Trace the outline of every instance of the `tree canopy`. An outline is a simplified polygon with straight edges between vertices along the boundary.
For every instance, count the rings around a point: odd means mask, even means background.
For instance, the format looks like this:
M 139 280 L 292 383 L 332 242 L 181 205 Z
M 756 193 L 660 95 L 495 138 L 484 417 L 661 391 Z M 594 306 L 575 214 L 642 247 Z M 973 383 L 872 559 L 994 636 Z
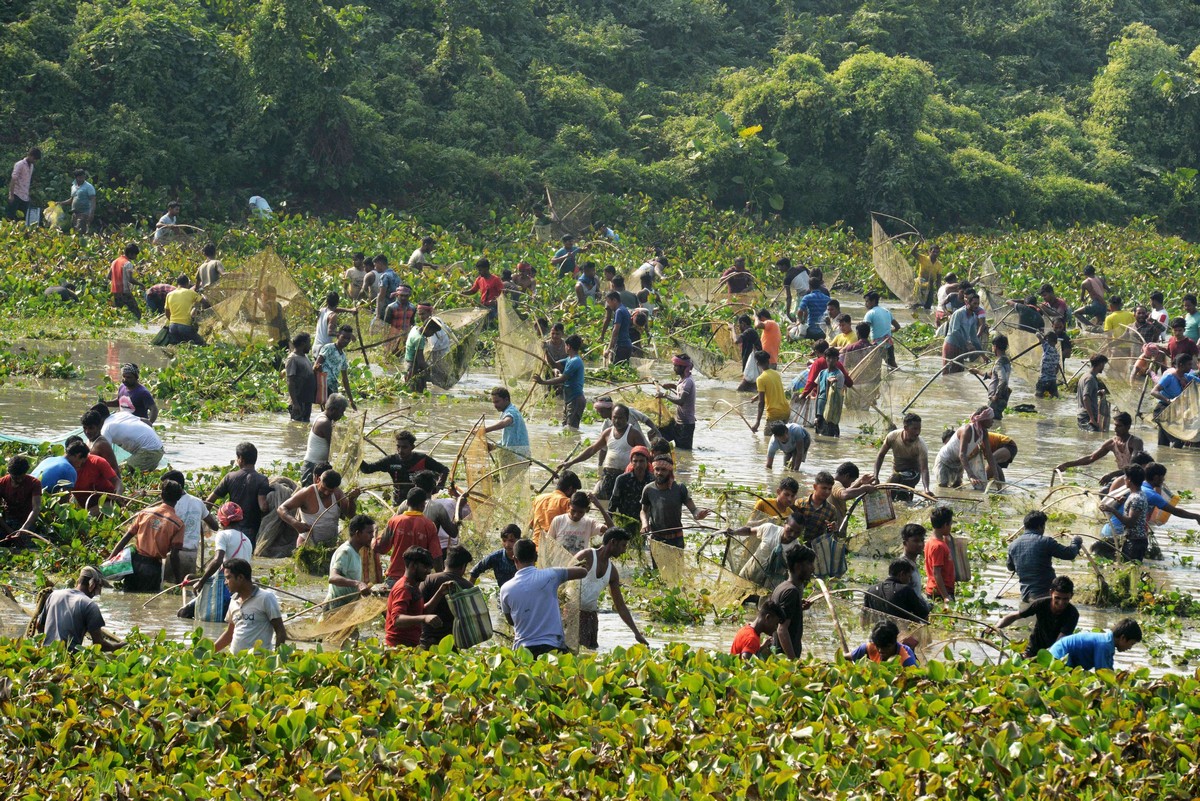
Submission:
M 34 0 L 0 9 L 0 151 L 14 160 L 35 143 L 46 153 L 38 181 L 64 186 L 75 167 L 89 169 L 101 194 L 101 214 L 115 220 L 152 212 L 170 194 L 219 214 L 250 193 L 293 199 L 302 207 L 338 213 L 374 203 L 421 207 L 450 218 L 538 196 L 543 185 L 660 198 L 691 197 L 800 222 L 859 221 L 875 209 L 933 226 L 988 226 L 1155 216 L 1163 227 L 1191 234 L 1198 221 L 1200 6 L 1168 0 L 1025 0 L 1001 4 L 972 0 L 805 0 L 783 3 L 700 0 L 365 0 L 356 4 L 314 0 Z

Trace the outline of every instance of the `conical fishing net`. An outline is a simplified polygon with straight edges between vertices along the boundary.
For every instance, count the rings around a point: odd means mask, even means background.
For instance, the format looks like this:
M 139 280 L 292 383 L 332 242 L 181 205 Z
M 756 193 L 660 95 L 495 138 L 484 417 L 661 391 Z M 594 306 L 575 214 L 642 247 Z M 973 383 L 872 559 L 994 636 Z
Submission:
M 845 391 L 845 408 L 860 411 L 868 409 L 879 396 L 882 379 L 882 365 L 885 354 L 885 347 L 880 345 L 848 352 L 842 356 L 844 365 L 853 382 L 853 386 Z
M 544 241 L 558 240 L 565 235 L 579 237 L 591 228 L 592 224 L 591 216 L 594 203 L 594 194 L 553 189 L 546 187 L 547 207 L 545 213 L 548 225 L 535 226 L 535 235 Z
M 352 635 L 357 628 L 378 619 L 386 610 L 388 600 L 374 596 L 367 596 L 353 600 L 322 615 L 317 619 L 312 619 L 288 626 L 289 636 L 296 639 L 311 640 L 321 640 L 330 645 L 338 646 Z
M 741 346 L 736 342 L 730 325 L 721 321 L 713 321 L 710 325 L 713 333 L 711 343 L 719 353 L 727 359 L 736 361 L 740 360 Z
M 749 595 L 766 594 L 766 590 L 755 583 L 742 578 L 698 553 L 692 553 L 652 539 L 650 543 L 651 553 L 663 581 L 669 585 L 695 592 L 705 593 L 713 607 L 724 608 L 742 603 Z
M 896 247 L 873 215 L 872 220 L 872 261 L 878 275 L 892 292 L 904 303 L 911 304 L 916 302 L 915 290 L 916 272 Z
M 579 642 L 580 581 L 568 581 L 559 586 L 559 599 L 563 622 L 564 634 L 568 648 L 573 652 L 579 652 Z M 576 562 L 575 555 L 570 553 L 551 537 L 542 537 L 538 552 L 538 567 L 543 568 L 564 568 L 574 566 Z
M 526 381 L 546 366 L 546 361 L 539 355 L 543 353 L 541 340 L 532 321 L 520 317 L 511 301 L 505 296 L 501 296 L 498 307 L 499 336 L 496 341 L 496 363 L 502 377 L 509 384 Z
M 284 333 L 296 332 L 312 326 L 316 318 L 314 309 L 280 257 L 268 248 L 252 257 L 237 270 L 226 274 L 216 283 L 204 291 L 212 306 L 211 312 L 200 323 L 203 334 L 209 338 L 215 337 L 244 345 L 254 341 L 276 342 L 282 339 Z
M 430 351 L 426 354 L 429 367 L 430 381 L 443 389 L 449 389 L 455 385 L 467 371 L 478 346 L 478 337 L 479 331 L 488 314 L 487 309 L 460 309 L 441 312 L 436 318 L 443 326 L 449 336 L 451 343 L 450 349 L 435 360 Z
M 1170 435 L 1187 442 L 1200 441 L 1200 384 L 1192 383 L 1157 416 L 1156 420 Z
M 742 373 L 742 367 L 737 360 L 726 359 L 723 355 L 716 352 L 691 343 L 677 340 L 675 344 L 678 349 L 690 357 L 696 370 L 705 376 L 719 381 L 733 381 L 740 380 Z
M 351 412 L 344 417 L 340 424 L 335 425 L 329 463 L 341 475 L 343 487 L 348 487 L 357 482 L 360 474 L 360 464 L 364 457 L 364 435 L 367 421 L 365 412 Z

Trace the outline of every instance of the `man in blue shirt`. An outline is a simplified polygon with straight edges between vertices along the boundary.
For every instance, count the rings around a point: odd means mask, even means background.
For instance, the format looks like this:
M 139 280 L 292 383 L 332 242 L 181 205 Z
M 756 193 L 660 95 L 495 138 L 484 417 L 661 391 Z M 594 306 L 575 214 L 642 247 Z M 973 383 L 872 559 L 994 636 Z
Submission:
M 77 472 L 74 467 L 64 456 L 54 456 L 42 460 L 29 474 L 40 480 L 44 492 L 65 492 L 73 489 L 77 478 Z
M 1163 465 L 1155 463 L 1145 466 L 1145 477 L 1141 488 L 1148 506 L 1152 509 L 1160 510 L 1170 515 L 1200 522 L 1200 514 L 1189 511 L 1175 505 L 1162 494 L 1167 468 Z
M 470 575 L 470 581 L 474 584 L 484 572 L 491 570 L 498 587 L 502 587 L 515 576 L 517 569 L 514 559 L 514 551 L 516 544 L 521 538 L 521 527 L 515 524 L 509 524 L 500 532 L 502 547 L 489 554 L 478 562 L 472 569 Z
M 583 390 L 584 380 L 584 365 L 580 354 L 585 346 L 580 335 L 571 335 L 565 341 L 567 357 L 563 362 L 560 375 L 549 379 L 536 375 L 532 378 L 536 383 L 548 386 L 562 385 L 563 389 L 564 408 L 563 425 L 578 430 L 585 405 Z
M 607 307 L 612 314 L 613 320 L 613 327 L 608 348 L 605 353 L 610 357 L 610 363 L 615 364 L 628 362 L 632 354 L 633 345 L 630 333 L 632 318 L 629 309 L 624 305 L 619 291 L 614 290 L 607 293 L 605 300 Z
M 1009 546 L 1007 565 L 1009 569 L 1017 574 L 1020 585 L 1022 603 L 1027 604 L 1050 594 L 1051 584 L 1056 576 L 1052 563 L 1053 558 L 1074 560 L 1080 551 L 1083 542 L 1080 536 L 1073 537 L 1071 545 L 1063 545 L 1044 534 L 1047 518 L 1046 514 L 1038 509 L 1028 513 L 1024 519 L 1025 531 Z
M 892 332 L 900 330 L 900 325 L 895 319 L 889 310 L 879 305 L 880 297 L 879 292 L 871 291 L 864 296 L 866 311 L 862 319 L 871 326 L 872 344 L 885 343 L 885 355 L 888 365 L 893 368 L 897 367 L 891 336 Z
M 823 282 L 813 275 L 810 285 L 810 291 L 800 301 L 798 308 L 797 322 L 803 327 L 805 337 L 814 340 L 820 340 L 825 339 L 825 333 L 822 327 L 823 319 L 831 297 L 822 290 Z
M 1088 670 L 1105 668 L 1112 669 L 1115 651 L 1125 652 L 1142 640 L 1142 632 L 1138 623 L 1130 618 L 1124 618 L 1116 623 L 1111 631 L 1078 633 L 1058 640 L 1049 649 L 1054 659 L 1065 660 L 1070 667 L 1078 667 Z
M 571 235 L 564 235 L 561 240 L 563 246 L 557 250 L 551 260 L 551 264 L 558 267 L 560 275 L 573 275 L 576 271 L 576 256 L 584 249 L 575 246 L 575 238 Z
M 506 473 L 506 478 L 511 478 L 520 469 L 527 469 L 528 463 L 519 468 L 514 463 L 528 460 L 531 454 L 529 438 L 525 422 L 519 408 L 512 403 L 510 391 L 504 387 L 496 387 L 491 390 L 491 401 L 495 409 L 503 414 L 497 423 L 484 427 L 483 431 L 487 433 L 502 431 L 499 446 L 496 450 L 498 461 L 509 469 Z M 493 446 L 489 443 L 488 447 L 490 451 Z
M 94 187 L 87 179 L 87 172 L 82 169 L 76 169 L 74 173 L 74 181 L 71 185 L 69 198 L 62 202 L 62 206 L 70 203 L 72 219 L 72 225 L 75 231 L 81 234 L 87 233 L 93 218 L 95 209 L 96 192 Z
M 526 648 L 536 657 L 546 653 L 567 651 L 557 591 L 562 582 L 584 579 L 589 571 L 582 567 L 540 569 L 535 566 L 538 558 L 537 547 L 531 540 L 520 539 L 514 547 L 514 559 L 517 569 L 515 576 L 500 588 L 500 607 L 514 631 L 513 649 Z
M 373 263 L 376 275 L 375 281 L 378 291 L 376 302 L 376 319 L 381 323 L 385 321 L 387 308 L 393 300 L 393 296 L 400 286 L 400 278 L 389 265 L 387 255 L 380 254 L 373 258 Z

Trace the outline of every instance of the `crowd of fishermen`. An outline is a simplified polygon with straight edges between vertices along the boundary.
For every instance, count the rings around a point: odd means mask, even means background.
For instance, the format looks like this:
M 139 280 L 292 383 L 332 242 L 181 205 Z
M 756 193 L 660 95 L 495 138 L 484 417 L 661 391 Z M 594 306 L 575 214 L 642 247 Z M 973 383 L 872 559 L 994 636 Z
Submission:
M 332 555 L 328 600 L 344 602 L 379 585 L 387 587 L 386 639 L 390 644 L 431 645 L 452 630 L 446 597 L 490 571 L 500 589 L 500 609 L 514 624 L 515 644 L 540 653 L 566 647 L 556 588 L 565 581 L 581 581 L 580 643 L 596 648 L 596 606 L 604 587 L 637 640 L 645 640 L 622 598 L 616 564 L 636 534 L 667 547 L 684 548 L 684 509 L 698 522 L 709 515 L 674 476 L 674 452 L 692 449 L 697 422 L 694 362 L 687 352 L 670 357 L 677 381 L 660 385 L 658 397 L 675 407 L 670 421 L 658 421 L 605 395 L 592 403 L 603 424 L 593 445 L 558 465 L 556 489 L 536 496 L 527 537 L 515 522 L 502 531 L 500 548 L 477 562 L 456 540 L 466 502 L 447 490 L 448 469 L 416 448 L 411 432 L 397 434 L 397 453 L 361 469 L 391 474 L 398 511 L 379 532 L 374 520 L 356 513 L 357 490 L 342 491 L 340 475 L 329 466 L 334 425 L 352 405 L 344 351 L 355 331 L 339 322 L 341 296 L 328 294 L 313 331 L 279 339 L 291 345 L 286 370 L 292 419 L 311 423 L 300 487 L 274 509 L 251 443 L 238 446 L 238 465 L 203 502 L 187 494 L 181 473 L 164 474 L 159 505 L 140 511 L 110 559 L 119 559 L 131 542 L 126 589 L 154 592 L 166 579 L 219 585 L 230 628 L 220 641 L 235 648 L 285 639 L 277 598 L 252 582 L 251 559 L 260 522 L 271 512 L 295 532 L 297 543 L 337 544 L 343 520 L 350 535 Z M 741 575 L 773 591 L 762 598 L 756 619 L 737 634 L 731 651 L 747 656 L 761 652 L 760 635 L 770 635 L 768 651 L 800 655 L 807 587 L 813 575 L 839 575 L 834 544 L 853 500 L 884 495 L 896 502 L 919 502 L 937 489 L 1002 482 L 1019 444 L 993 429 L 1010 407 L 1012 362 L 1007 339 L 989 319 L 971 282 L 940 273 L 937 250 L 916 250 L 918 280 L 934 322 L 944 326 L 943 373 L 968 369 L 987 382 L 988 400 L 963 424 L 944 430 L 931 466 L 919 416 L 911 413 L 882 441 L 870 473 L 847 461 L 835 473 L 818 472 L 806 497 L 792 476 L 779 481 L 773 501 L 761 501 L 749 525 L 727 535 L 758 542 Z M 756 393 L 759 410 L 750 431 L 768 436 L 767 470 L 781 454 L 787 471 L 800 470 L 817 436 L 838 437 L 843 394 L 854 385 L 844 363 L 847 354 L 875 348 L 893 369 L 899 322 L 874 291 L 864 294 L 865 314 L 856 325 L 819 273 L 784 257 L 777 260 L 786 306 L 738 316 L 734 340 L 741 354 L 741 390 Z M 1036 395 L 1057 397 L 1072 346 L 1069 325 L 1091 323 L 1117 338 L 1136 333 L 1143 345 L 1135 370 L 1156 375 L 1152 396 L 1166 407 L 1192 382 L 1200 320 L 1194 296 L 1185 296 L 1182 316 L 1171 318 L 1156 291 L 1132 313 L 1089 267 L 1080 286 L 1081 307 L 1073 311 L 1048 283 L 1033 297 L 1009 300 L 1018 330 L 1034 334 L 1042 352 Z M 158 407 L 129 364 L 116 399 L 91 408 L 82 418 L 86 441 L 69 442 L 63 463 L 32 466 L 15 458 L 0 487 L 10 545 L 35 533 L 40 491 L 66 490 L 92 511 L 121 485 L 115 447 L 130 453 L 127 469 L 155 470 L 165 455 L 153 425 Z M 1113 457 L 1116 469 L 1104 478 L 1109 554 L 1128 560 L 1144 559 L 1154 514 L 1200 517 L 1178 506 L 1162 489 L 1168 468 L 1149 457 L 1126 412 L 1110 419 L 1102 374 L 1109 359 L 1093 355 L 1076 391 L 1079 429 L 1113 434 L 1092 452 L 1058 466 L 1059 471 Z M 1033 511 L 1009 551 L 1009 566 L 1021 583 L 1021 609 L 997 623 L 1001 629 L 1021 618 L 1036 618 L 1025 655 L 1045 648 L 1076 665 L 1111 666 L 1113 650 L 1126 650 L 1142 638 L 1136 622 L 1124 619 L 1106 634 L 1077 633 L 1071 579 L 1055 576 L 1050 560 L 1075 558 L 1082 542 L 1061 545 L 1045 534 L 1046 514 Z M 927 622 L 934 603 L 954 600 L 956 554 L 950 507 L 933 507 L 928 526 L 905 524 L 887 576 L 864 594 L 864 606 L 884 614 L 866 644 L 845 656 L 914 663 L 911 643 L 900 642 L 898 621 Z M 632 293 L 615 267 L 604 268 L 606 287 L 570 236 L 548 261 L 582 303 L 603 303 L 607 312 L 599 337 L 607 360 L 616 364 L 649 353 L 650 322 L 661 302 L 654 285 L 666 277 L 667 257 L 655 251 L 627 278 L 641 287 Z M 376 304 L 372 325 L 405 345 L 406 370 L 418 371 L 427 340 L 440 332 L 430 304 L 412 304 L 412 290 L 381 254 L 368 263 L 360 252 L 343 276 L 345 297 Z M 561 394 L 564 426 L 579 429 L 586 407 L 585 337 L 539 319 L 549 373 L 534 378 Z M 495 387 L 489 395 L 499 417 L 483 426 L 498 459 L 518 474 L 531 455 L 525 420 L 508 387 Z M 185 276 L 163 297 L 174 341 L 196 341 L 189 314 L 224 269 L 208 248 L 193 291 Z M 502 294 L 526 302 L 537 292 L 536 270 L 525 261 L 496 277 L 481 257 L 469 294 L 493 315 Z M 98 620 L 97 607 L 55 595 L 43 610 L 44 628 L 77 645 L 88 626 L 66 624 L 60 609 L 87 609 L 88 621 Z M 135 311 L 132 244 L 110 269 L 114 302 Z M 811 340 L 812 358 L 787 385 L 779 369 L 783 338 Z M 721 275 L 720 286 L 732 298 L 755 291 L 755 279 L 740 257 Z M 576 566 L 538 569 L 538 547 L 547 536 L 576 557 Z M 408 270 L 434 269 L 435 240 L 426 237 L 407 262 Z M 93 598 L 108 583 L 102 571 L 88 568 L 74 591 Z M 600 478 L 590 493 L 570 467 L 598 456 Z M 216 531 L 213 561 L 196 565 L 195 554 L 204 526 Z M 1186 444 L 1161 431 L 1159 448 Z M 314 388 L 313 372 L 324 375 L 323 391 Z M 890 456 L 890 477 L 880 480 Z

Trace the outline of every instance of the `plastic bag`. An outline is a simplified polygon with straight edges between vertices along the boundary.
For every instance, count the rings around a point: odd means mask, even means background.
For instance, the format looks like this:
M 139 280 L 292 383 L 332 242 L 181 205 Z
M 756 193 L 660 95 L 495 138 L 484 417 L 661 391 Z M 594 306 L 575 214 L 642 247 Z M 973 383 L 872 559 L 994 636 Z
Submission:
M 100 566 L 101 573 L 105 579 L 110 581 L 123 578 L 133 574 L 132 556 L 134 550 L 132 546 L 127 546 L 116 556 L 103 562 Z
M 51 227 L 64 232 L 69 229 L 70 221 L 70 216 L 66 208 L 55 201 L 50 201 L 43 213 L 43 218 L 47 226 Z
M 454 593 L 448 596 L 447 601 L 454 615 L 453 632 L 456 648 L 465 649 L 490 639 L 493 635 L 492 623 L 486 599 L 479 587 L 471 587 Z

